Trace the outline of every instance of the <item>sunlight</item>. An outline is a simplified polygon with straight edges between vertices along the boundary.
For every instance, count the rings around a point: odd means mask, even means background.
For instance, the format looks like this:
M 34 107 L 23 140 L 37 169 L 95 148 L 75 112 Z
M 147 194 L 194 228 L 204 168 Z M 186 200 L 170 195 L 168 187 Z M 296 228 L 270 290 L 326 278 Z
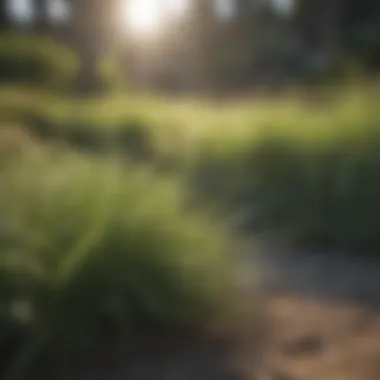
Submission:
M 127 28 L 131 30 L 135 33 L 146 35 L 151 35 L 157 32 L 162 25 L 164 13 L 162 7 L 162 1 L 158 0 L 130 0 L 125 3 L 124 17 Z
M 185 12 L 188 5 L 188 0 L 124 0 L 124 5 L 125 3 L 123 14 L 124 23 L 127 29 L 135 35 L 144 36 L 153 36 L 164 27 L 169 17 L 182 14 Z

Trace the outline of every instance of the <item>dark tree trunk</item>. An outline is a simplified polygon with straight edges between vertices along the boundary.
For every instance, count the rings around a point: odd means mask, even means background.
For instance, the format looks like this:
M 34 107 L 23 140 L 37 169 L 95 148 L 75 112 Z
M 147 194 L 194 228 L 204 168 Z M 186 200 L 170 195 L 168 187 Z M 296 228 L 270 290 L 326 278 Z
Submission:
M 9 9 L 9 1 L 5 0 L 0 0 L 0 31 L 3 31 L 9 29 L 11 26 L 11 19 Z
M 327 66 L 334 61 L 340 50 L 342 33 L 342 24 L 346 0 L 321 0 L 321 8 L 318 25 L 318 50 L 325 66 Z
M 321 70 L 327 69 L 339 54 L 341 46 L 342 29 L 343 25 L 343 19 L 347 4 L 347 0 L 298 0 L 296 7 L 296 25 L 297 31 L 303 40 L 304 48 L 308 50 L 312 53 L 316 67 Z
M 49 17 L 48 10 L 48 4 L 49 0 L 33 0 L 33 4 L 34 12 L 36 17 L 35 22 L 35 30 L 39 33 L 44 34 L 48 34 L 51 30 L 52 22 Z
M 215 55 L 213 51 L 215 44 L 215 34 L 216 12 L 212 1 L 198 0 L 193 0 L 192 19 L 192 25 L 191 32 L 194 39 L 195 75 L 198 87 L 207 91 L 212 91 L 215 84 L 215 68 L 214 64 Z
M 84 49 L 84 47 L 81 51 L 81 68 L 79 72 L 77 83 L 77 90 L 78 94 L 85 95 L 89 95 L 93 93 L 97 93 L 101 91 L 101 85 L 97 74 L 98 54 L 96 51 L 89 49 Z
M 122 0 L 76 0 L 73 7 L 71 26 L 71 37 L 72 43 L 78 51 L 82 60 L 82 67 L 78 79 L 78 92 L 82 94 L 87 94 L 99 92 L 101 87 L 97 73 L 97 66 L 101 57 L 112 52 L 115 43 L 117 38 L 118 21 L 117 16 L 120 12 L 118 8 Z

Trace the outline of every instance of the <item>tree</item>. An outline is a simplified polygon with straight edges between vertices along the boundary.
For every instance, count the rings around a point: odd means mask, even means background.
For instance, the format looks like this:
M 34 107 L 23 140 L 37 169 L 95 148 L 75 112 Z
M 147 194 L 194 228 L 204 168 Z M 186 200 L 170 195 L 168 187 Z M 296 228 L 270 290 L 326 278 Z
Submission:
M 78 90 L 84 93 L 91 93 L 100 89 L 99 79 L 97 73 L 97 66 L 102 55 L 113 53 L 113 48 L 118 37 L 118 15 L 120 14 L 121 0 L 78 0 L 72 5 L 71 28 L 71 38 L 72 42 L 81 56 L 82 62 L 82 69 L 78 79 Z
M 0 0 L 0 30 L 2 30 L 3 31 L 8 29 L 11 25 L 11 21 L 9 9 L 9 1 L 5 0 Z
M 342 32 L 342 24 L 343 16 L 347 2 L 344 0 L 299 0 L 296 4 L 295 19 L 299 35 L 302 36 L 305 48 L 315 53 L 326 67 L 333 59 L 336 54 L 340 49 L 341 45 Z
M 376 0 L 297 0 L 295 10 L 294 19 L 298 34 L 303 37 L 304 46 L 319 56 L 326 69 L 336 58 L 348 56 L 356 59 L 366 67 L 378 67 L 380 63 L 380 3 Z
M 35 30 L 40 33 L 48 33 L 51 25 L 51 21 L 49 17 L 48 10 L 48 4 L 49 0 L 33 0 L 33 5 L 35 17 Z
M 349 56 L 354 57 L 365 67 L 370 69 L 375 68 L 379 68 L 380 64 L 380 3 L 376 0 L 366 0 L 356 1 L 350 0 L 347 4 L 346 11 L 343 18 L 343 24 L 344 44 L 345 50 Z
M 215 84 L 215 64 L 216 54 L 215 50 L 217 17 L 216 16 L 215 5 L 213 1 L 193 0 L 191 4 L 190 13 L 190 20 L 191 30 L 190 28 L 193 49 L 194 65 L 195 76 L 197 77 L 198 86 L 206 90 L 211 90 Z

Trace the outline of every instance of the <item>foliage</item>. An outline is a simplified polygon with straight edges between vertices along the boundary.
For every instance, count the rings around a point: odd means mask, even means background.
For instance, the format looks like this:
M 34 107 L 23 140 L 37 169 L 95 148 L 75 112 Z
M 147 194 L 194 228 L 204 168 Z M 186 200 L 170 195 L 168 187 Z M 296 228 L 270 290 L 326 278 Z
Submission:
M 282 98 L 277 101 L 261 98 L 243 99 L 220 106 L 204 102 L 166 100 L 148 97 L 116 97 L 73 102 L 60 99 L 49 99 L 21 106 L 35 114 L 52 130 L 57 132 L 57 141 L 66 141 L 74 148 L 87 151 L 116 153 L 137 162 L 145 162 L 160 170 L 164 169 L 186 181 L 191 198 L 201 199 L 234 219 L 236 215 L 245 214 L 241 226 L 251 232 L 265 231 L 286 233 L 293 242 L 312 246 L 321 245 L 332 250 L 340 249 L 357 252 L 374 251 L 380 246 L 377 231 L 376 216 L 378 212 L 376 194 L 378 157 L 375 146 L 378 139 L 379 114 L 376 93 L 376 81 L 371 85 L 353 81 L 351 86 L 318 88 Z M 33 125 L 33 119 L 25 118 L 25 125 Z
M 72 84 L 77 73 L 78 65 L 76 56 L 67 47 L 61 46 L 47 37 L 27 36 L 5 33 L 0 37 L 0 81 L 3 83 L 21 84 L 35 86 L 39 88 L 60 89 L 68 89 Z
M 154 178 L 149 172 L 131 167 L 124 167 L 101 158 L 89 160 L 83 156 L 57 153 L 26 161 L 15 161 L 1 171 L 0 204 L 2 249 L 0 267 L 1 294 L 0 299 L 5 318 L 25 329 L 33 342 L 22 350 L 12 370 L 23 372 L 40 349 L 72 355 L 88 353 L 106 341 L 130 341 L 141 334 L 204 327 L 228 306 L 233 272 L 222 231 L 201 213 L 183 211 L 179 190 L 174 182 Z M 23 305 L 23 314 L 16 316 L 12 310 L 18 304 Z
M 291 243 L 337 251 L 353 252 L 363 254 L 375 254 L 380 246 L 378 231 L 377 216 L 380 212 L 378 197 L 380 181 L 379 175 L 380 159 L 377 147 L 380 138 L 378 105 L 369 89 L 363 94 L 358 86 L 351 92 L 347 89 L 339 101 L 329 99 L 330 107 L 313 109 L 318 98 L 312 99 L 313 108 L 295 103 L 272 106 L 265 110 L 256 110 L 246 122 L 250 124 L 240 138 L 231 139 L 232 131 L 210 138 L 204 154 L 198 157 L 194 178 L 202 194 L 214 202 L 217 198 L 232 214 L 244 212 L 246 218 L 243 225 L 251 233 L 268 232 L 275 235 L 279 233 L 284 234 Z M 215 150 L 217 139 L 219 148 Z

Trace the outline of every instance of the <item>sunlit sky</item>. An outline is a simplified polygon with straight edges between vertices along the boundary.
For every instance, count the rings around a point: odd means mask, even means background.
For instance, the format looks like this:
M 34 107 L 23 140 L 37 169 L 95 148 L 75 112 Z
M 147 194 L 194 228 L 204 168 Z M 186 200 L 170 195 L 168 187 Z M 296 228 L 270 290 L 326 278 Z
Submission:
M 33 14 L 30 2 L 30 0 L 11 0 L 10 4 L 12 12 L 20 21 L 29 21 L 33 19 Z M 156 6 L 164 5 L 173 12 L 180 12 L 185 9 L 189 0 L 137 0 L 136 3 L 141 3 L 148 2 L 152 4 L 156 3 Z M 57 19 L 61 19 L 66 17 L 68 13 L 68 10 L 64 0 L 52 0 L 49 2 L 50 6 L 49 13 Z M 228 14 L 232 9 L 231 3 L 232 5 L 233 0 L 216 0 L 219 11 L 223 14 Z M 273 1 L 280 11 L 286 12 L 291 7 L 293 0 L 270 0 Z M 141 14 L 137 17 L 146 18 L 142 15 L 147 12 L 147 7 L 140 6 L 136 12 Z M 157 14 L 156 10 L 152 10 L 148 12 Z M 149 18 L 150 16 L 145 17 Z

